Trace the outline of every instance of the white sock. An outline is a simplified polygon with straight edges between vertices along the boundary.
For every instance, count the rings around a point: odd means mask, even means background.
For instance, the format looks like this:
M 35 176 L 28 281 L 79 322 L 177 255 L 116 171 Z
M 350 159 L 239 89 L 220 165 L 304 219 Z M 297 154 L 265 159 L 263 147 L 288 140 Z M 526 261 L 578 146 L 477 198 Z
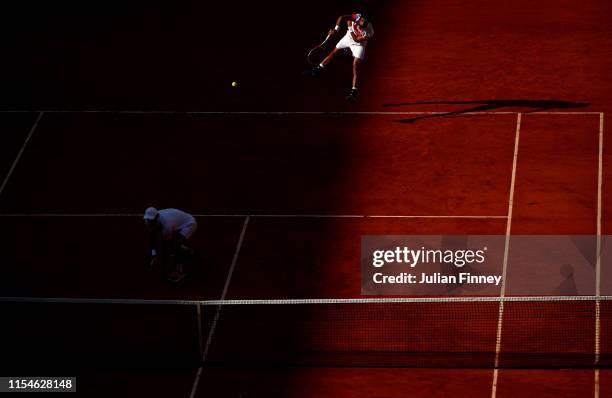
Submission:
M 325 66 L 325 64 L 324 66 L 321 62 L 319 65 L 320 68 L 324 68 Z

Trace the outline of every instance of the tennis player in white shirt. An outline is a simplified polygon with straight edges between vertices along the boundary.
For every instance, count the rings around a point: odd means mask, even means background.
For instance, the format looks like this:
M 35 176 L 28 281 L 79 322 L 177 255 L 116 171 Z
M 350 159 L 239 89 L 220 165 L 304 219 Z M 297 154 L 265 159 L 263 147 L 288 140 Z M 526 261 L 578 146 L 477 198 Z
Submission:
M 197 222 L 193 216 L 183 211 L 172 208 L 163 209 L 159 210 L 153 207 L 145 209 L 144 218 L 150 237 L 150 252 L 151 258 L 150 265 L 151 269 L 160 260 L 164 266 L 167 257 L 174 257 L 174 269 L 169 272 L 167 278 L 169 282 L 177 283 L 184 279 L 186 275 L 183 264 L 184 261 L 194 257 L 194 251 L 186 245 L 187 240 L 190 239 L 197 229 Z
M 368 41 L 374 36 L 374 29 L 372 24 L 366 15 L 361 13 L 354 13 L 338 17 L 335 28 L 329 30 L 329 36 L 334 35 L 340 31 L 342 25 L 346 23 L 347 29 L 346 34 L 339 40 L 334 49 L 321 63 L 312 70 L 314 77 L 322 72 L 331 60 L 341 51 L 347 49 L 352 53 L 353 59 L 353 72 L 352 87 L 347 99 L 352 102 L 357 101 L 358 91 L 357 84 L 359 68 L 365 57 L 365 52 Z

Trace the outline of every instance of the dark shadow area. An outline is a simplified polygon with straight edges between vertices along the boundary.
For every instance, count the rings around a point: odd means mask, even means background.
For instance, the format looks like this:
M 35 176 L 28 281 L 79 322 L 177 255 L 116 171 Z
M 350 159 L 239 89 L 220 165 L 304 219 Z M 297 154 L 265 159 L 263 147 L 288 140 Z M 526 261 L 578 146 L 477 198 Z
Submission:
M 501 110 L 508 108 L 531 108 L 526 113 L 534 113 L 555 110 L 563 110 L 589 107 L 591 104 L 587 102 L 578 102 L 550 99 L 537 100 L 515 99 L 499 99 L 497 100 L 481 100 L 459 101 L 437 101 L 415 102 L 396 103 L 384 104 L 383 106 L 388 108 L 393 107 L 401 107 L 417 105 L 467 105 L 468 107 L 464 109 L 454 111 L 423 115 L 397 120 L 401 123 L 412 123 L 420 120 L 478 112 L 483 112 Z
M 95 0 L 84 6 L 72 0 L 65 0 L 42 7 L 20 3 L 3 12 L 0 43 L 6 60 L 0 68 L 6 78 L 0 98 L 1 109 L 176 110 L 214 111 L 300 109 L 311 106 L 336 108 L 338 101 L 321 90 L 335 90 L 335 85 L 317 84 L 301 76 L 305 49 L 327 32 L 338 16 L 356 10 L 353 0 L 315 0 L 308 8 L 322 11 L 309 15 L 308 28 L 296 29 L 295 4 L 272 2 L 206 3 L 189 0 L 179 6 L 168 0 L 124 5 L 120 2 Z M 354 194 L 338 183 L 350 179 L 358 146 L 351 128 L 311 116 L 300 118 L 223 115 L 207 116 L 152 114 L 134 115 L 65 113 L 46 114 L 2 197 L 3 211 L 14 204 L 28 213 L 40 210 L 41 200 L 14 200 L 31 196 L 32 188 L 21 184 L 32 170 L 43 168 L 56 186 L 36 186 L 37 191 L 83 198 L 80 202 L 47 201 L 49 212 L 72 213 L 139 212 L 150 204 L 214 214 L 252 213 L 337 212 Z M 240 328 L 221 334 L 210 332 L 216 309 L 202 314 L 202 333 L 199 337 L 195 308 L 170 306 L 74 305 L 5 304 L 1 308 L 13 320 L 5 332 L 12 346 L 2 352 L 6 363 L 21 374 L 48 374 L 57 369 L 68 369 L 91 385 L 108 373 L 119 374 L 144 373 L 167 365 L 180 373 L 203 364 L 198 339 L 214 338 L 210 349 L 225 358 L 232 346 L 220 346 L 221 337 L 230 342 L 246 340 L 242 332 L 261 320 L 240 318 Z M 141 251 L 129 245 L 144 238 L 141 222 L 120 224 L 110 218 L 106 228 L 96 219 L 76 219 L 80 233 L 67 235 L 75 225 L 33 219 L 33 235 L 26 239 L 17 230 L 5 244 L 1 260 L 10 270 L 0 284 L 0 296 L 27 296 L 39 294 L 66 297 L 152 297 L 193 298 L 220 297 L 220 290 L 202 283 L 226 282 L 231 259 L 213 254 L 227 245 L 233 255 L 237 243 L 236 229 L 227 230 L 212 220 L 203 222 L 195 238 L 211 260 L 205 280 L 171 290 L 155 277 L 141 276 Z M 269 341 L 270 356 L 280 358 L 288 368 L 296 363 L 310 332 L 300 325 L 318 321 L 318 311 L 301 311 L 279 329 L 270 317 L 269 329 L 283 331 L 282 339 Z M 300 266 L 293 261 L 290 235 L 273 242 L 280 262 L 290 265 L 286 284 L 290 291 L 332 247 L 299 247 Z M 291 396 L 290 372 L 273 379 L 276 396 Z M 326 238 L 334 230 L 332 223 L 306 230 Z M 262 341 L 254 339 L 243 345 L 247 354 L 259 354 Z M 74 158 L 55 153 L 53 161 L 46 157 L 63 142 Z M 269 283 L 252 283 L 262 296 L 275 287 Z M 95 238 L 101 230 L 111 231 L 108 246 Z M 329 72 L 350 78 L 342 64 Z M 223 311 L 218 323 L 225 326 L 229 311 Z M 109 381 L 103 391 L 119 392 Z M 207 387 L 203 382 L 196 394 L 203 397 Z M 112 144 L 112 160 L 102 147 Z M 236 276 L 251 265 L 238 264 Z M 374 16 L 383 5 L 366 9 Z M 206 236 L 218 236 L 220 241 L 208 242 Z M 238 89 L 232 89 L 230 81 L 239 81 Z M 142 142 L 154 143 L 144 152 Z M 100 254 L 100 245 L 111 249 Z M 79 167 L 68 166 L 73 158 Z M 161 159 L 149 165 L 146 159 Z M 256 358 L 255 366 L 266 359 Z M 243 391 L 254 389 L 247 383 Z

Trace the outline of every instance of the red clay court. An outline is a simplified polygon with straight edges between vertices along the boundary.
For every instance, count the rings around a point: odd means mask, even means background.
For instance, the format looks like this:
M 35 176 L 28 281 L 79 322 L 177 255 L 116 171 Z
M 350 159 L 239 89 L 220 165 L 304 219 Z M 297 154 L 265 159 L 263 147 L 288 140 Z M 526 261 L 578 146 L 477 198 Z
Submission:
M 159 1 L 127 4 L 108 2 L 13 5 L 4 15 L 0 139 L 1 306 L 3 315 L 2 376 L 76 376 L 79 396 L 207 397 L 612 397 L 612 262 L 602 251 L 612 230 L 611 196 L 612 158 L 605 121 L 612 103 L 612 3 L 601 0 L 568 1 L 394 0 L 362 3 L 316 0 L 307 4 L 265 2 L 211 3 Z M 494 296 L 454 297 L 363 296 L 360 288 L 361 237 L 367 235 L 497 235 L 504 238 L 504 288 Z M 571 236 L 594 240 L 590 269 L 569 294 L 512 294 L 512 287 L 532 274 L 555 285 L 560 275 L 513 266 L 511 239 L 520 236 Z M 203 256 L 201 268 L 182 285 L 176 287 L 145 271 L 146 236 L 141 213 L 150 205 L 181 208 L 196 216 L 199 226 L 191 244 Z M 306 50 L 316 44 L 339 16 L 359 6 L 369 9 L 376 33 L 368 47 L 357 105 L 343 100 L 350 83 L 350 57 L 338 58 L 318 80 L 303 76 Z

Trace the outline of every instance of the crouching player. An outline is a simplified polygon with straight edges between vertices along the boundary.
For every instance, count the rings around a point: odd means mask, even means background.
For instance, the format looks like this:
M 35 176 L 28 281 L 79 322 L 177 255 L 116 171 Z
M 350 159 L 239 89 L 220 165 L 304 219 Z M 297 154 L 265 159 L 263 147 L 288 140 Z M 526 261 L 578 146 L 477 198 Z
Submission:
M 193 216 L 183 211 L 171 208 L 158 210 L 153 207 L 148 207 L 144 214 L 144 220 L 148 230 L 150 238 L 150 257 L 149 266 L 151 270 L 156 264 L 161 262 L 162 266 L 162 272 L 169 282 L 176 283 L 180 282 L 187 276 L 185 264 L 192 262 L 195 258 L 195 251 L 186 245 L 187 240 L 193 235 L 197 227 L 197 222 Z

